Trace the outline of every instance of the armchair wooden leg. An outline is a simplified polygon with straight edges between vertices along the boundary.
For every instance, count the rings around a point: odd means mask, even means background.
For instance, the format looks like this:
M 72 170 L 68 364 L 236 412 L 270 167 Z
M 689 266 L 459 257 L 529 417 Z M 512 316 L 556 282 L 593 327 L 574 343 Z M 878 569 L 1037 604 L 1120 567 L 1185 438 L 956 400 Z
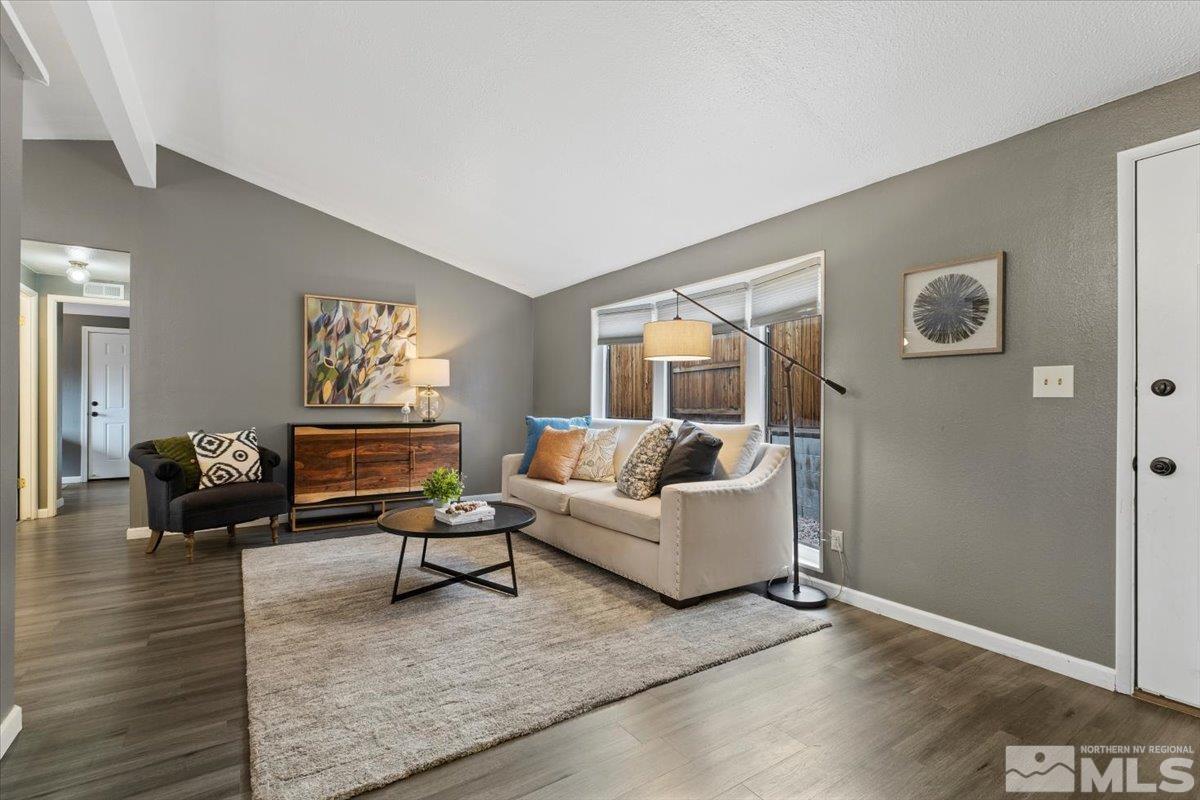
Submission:
M 236 540 L 236 524 L 231 524 L 227 526 L 228 540 L 228 544 L 231 546 L 235 544 Z
M 185 531 L 183 534 L 184 535 L 188 561 L 192 561 L 194 556 L 194 532 Z
M 158 547 L 164 534 L 164 530 L 151 530 L 151 536 L 146 549 L 146 554 L 153 554 Z
M 277 515 L 270 515 L 269 520 L 271 535 L 272 544 L 278 543 L 278 522 Z

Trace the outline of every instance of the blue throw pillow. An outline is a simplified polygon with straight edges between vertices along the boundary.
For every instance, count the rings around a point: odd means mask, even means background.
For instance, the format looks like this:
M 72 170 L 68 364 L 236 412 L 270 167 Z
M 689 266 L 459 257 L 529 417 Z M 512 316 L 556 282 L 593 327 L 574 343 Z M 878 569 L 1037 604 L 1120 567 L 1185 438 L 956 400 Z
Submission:
M 527 428 L 526 445 L 518 473 L 523 474 L 527 473 L 543 431 L 547 428 L 553 428 L 557 430 L 566 430 L 572 427 L 590 427 L 591 415 L 572 417 L 573 418 L 525 416 Z

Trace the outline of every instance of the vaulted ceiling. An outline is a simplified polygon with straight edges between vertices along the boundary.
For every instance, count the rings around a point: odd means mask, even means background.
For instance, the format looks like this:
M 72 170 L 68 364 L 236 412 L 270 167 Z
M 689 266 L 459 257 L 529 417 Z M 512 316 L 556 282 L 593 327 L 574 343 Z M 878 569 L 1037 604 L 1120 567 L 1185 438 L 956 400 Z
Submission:
M 1200 71 L 1200 4 L 1180 2 L 977 3 L 821 2 L 522 3 L 200 2 L 119 2 L 112 7 L 155 142 L 531 296 L 539 295 L 954 155 L 1181 76 Z M 13 2 L 47 64 L 52 83 L 27 91 L 26 138 L 107 138 L 108 130 L 49 7 L 27 0 Z

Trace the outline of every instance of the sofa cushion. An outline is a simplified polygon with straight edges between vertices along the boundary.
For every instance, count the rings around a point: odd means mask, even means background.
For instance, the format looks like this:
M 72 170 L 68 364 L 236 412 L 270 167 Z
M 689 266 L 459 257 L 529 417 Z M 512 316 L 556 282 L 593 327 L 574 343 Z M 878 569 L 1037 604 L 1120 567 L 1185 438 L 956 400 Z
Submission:
M 654 496 L 641 500 L 635 500 L 619 492 L 614 485 L 596 489 L 593 484 L 591 490 L 578 493 L 570 497 L 569 509 L 572 517 L 603 527 L 653 542 L 660 541 L 661 497 Z
M 287 488 L 281 483 L 269 482 L 238 482 L 204 489 L 178 496 L 170 501 L 168 515 L 168 529 L 178 531 L 193 530 L 251 521 L 266 516 L 286 514 L 288 510 Z
M 568 502 L 573 495 L 583 491 L 596 488 L 596 484 L 590 481 L 569 480 L 564 485 L 545 480 L 531 478 L 525 475 L 513 475 L 508 480 L 508 491 L 512 496 L 543 509 L 561 514 L 568 514 Z

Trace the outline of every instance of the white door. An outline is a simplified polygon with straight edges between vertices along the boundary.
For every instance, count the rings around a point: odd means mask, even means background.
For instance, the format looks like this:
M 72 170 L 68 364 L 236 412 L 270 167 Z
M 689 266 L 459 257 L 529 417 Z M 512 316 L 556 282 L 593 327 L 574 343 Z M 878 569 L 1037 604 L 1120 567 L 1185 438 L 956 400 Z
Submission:
M 84 368 L 86 379 L 84 392 L 87 438 L 86 443 L 87 479 L 120 478 L 128 477 L 129 424 L 130 362 L 128 331 L 84 327 L 86 363 Z
M 1200 144 L 1136 162 L 1137 274 L 1137 454 L 1136 477 L 1137 548 L 1137 688 L 1200 708 Z

